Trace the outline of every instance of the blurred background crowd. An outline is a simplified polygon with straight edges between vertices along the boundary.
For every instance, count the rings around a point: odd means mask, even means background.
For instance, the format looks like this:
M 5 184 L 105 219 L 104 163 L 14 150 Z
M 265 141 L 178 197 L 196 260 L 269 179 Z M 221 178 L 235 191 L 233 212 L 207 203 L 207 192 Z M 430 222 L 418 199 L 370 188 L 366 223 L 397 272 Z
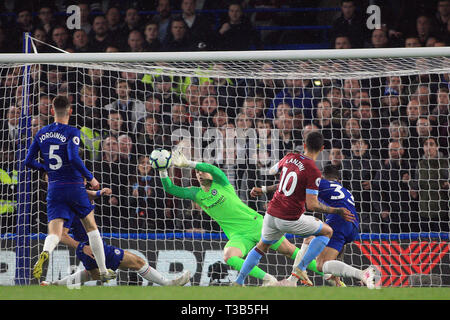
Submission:
M 65 67 L 50 65 L 32 65 L 30 71 L 30 86 L 23 85 L 22 68 L 2 68 L 0 86 L 2 205 L 0 233 L 14 232 L 18 165 L 15 159 L 24 139 L 19 130 L 22 110 L 29 107 L 31 135 L 53 120 L 50 111 L 51 101 L 56 94 L 67 94 L 74 110 L 70 124 L 81 129 L 82 157 L 103 187 L 112 187 L 113 196 L 98 200 L 97 217 L 103 232 L 131 232 L 218 231 L 219 227 L 191 202 L 175 199 L 165 193 L 155 171 L 150 167 L 149 154 L 156 147 L 172 148 L 176 136 L 194 135 L 200 123 L 203 136 L 215 128 L 223 136 L 244 132 L 242 142 L 223 148 L 222 155 L 213 150 L 209 160 L 223 169 L 243 200 L 263 214 L 268 198 L 255 199 L 248 196 L 252 186 L 270 185 L 276 180 L 263 171 L 274 157 L 280 159 L 290 150 L 303 151 L 303 139 L 309 131 L 320 130 L 326 138 L 325 149 L 317 162 L 320 169 L 329 162 L 340 167 L 343 185 L 353 193 L 361 219 L 361 232 L 408 232 L 449 231 L 449 73 L 355 79 L 254 79 L 199 76 L 180 77 L 88 68 Z M 231 1 L 188 0 L 130 1 L 80 1 L 76 3 L 81 8 L 81 30 L 69 30 L 66 25 L 66 9 L 73 1 L 6 1 L 1 2 L 0 52 L 22 52 L 22 32 L 32 33 L 38 52 L 148 52 L 222 50 L 304 49 L 313 48 L 328 49 L 448 46 L 450 25 L 450 1 L 287 1 L 267 0 Z M 34 231 L 45 232 L 45 177 L 34 171 L 32 179 L 32 215 Z M 366 7 L 375 3 L 381 7 L 381 29 L 369 30 L 366 26 Z M 175 169 L 171 174 L 176 184 L 184 186 L 198 185 L 190 171 Z M 268 71 L 279 68 L 276 64 L 266 63 L 260 67 Z M 248 129 L 254 129 L 258 143 L 253 145 Z M 206 150 L 211 141 L 204 137 L 200 152 Z M 211 67 L 219 69 L 226 67 L 219 63 Z

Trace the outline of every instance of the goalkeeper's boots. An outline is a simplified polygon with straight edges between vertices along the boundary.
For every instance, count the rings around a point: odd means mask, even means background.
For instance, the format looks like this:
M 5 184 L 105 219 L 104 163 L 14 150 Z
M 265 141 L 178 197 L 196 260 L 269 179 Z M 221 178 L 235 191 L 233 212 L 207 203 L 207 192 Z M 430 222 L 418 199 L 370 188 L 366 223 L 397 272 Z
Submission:
M 100 271 L 100 281 L 102 282 L 106 282 L 110 280 L 115 279 L 117 275 L 116 272 L 108 268 L 106 273 L 101 273 Z
M 48 251 L 43 251 L 39 256 L 39 258 L 33 268 L 33 277 L 37 279 L 40 279 L 41 276 L 43 271 L 44 265 L 49 259 L 49 255 Z
M 368 268 L 362 271 L 362 279 L 361 279 L 364 285 L 366 285 L 368 289 L 374 289 L 375 287 L 375 277 L 376 273 L 374 268 L 373 266 L 369 266 Z
M 313 284 L 309 278 L 307 274 L 306 270 L 301 270 L 297 266 L 292 274 L 292 275 L 296 277 L 300 282 L 301 283 L 306 286 L 313 286 Z
M 179 277 L 175 279 L 171 280 L 169 286 L 183 286 L 189 282 L 191 277 L 191 274 L 189 270 L 187 270 Z
M 278 282 L 276 278 L 274 276 L 267 274 L 265 275 L 268 275 L 268 279 L 264 280 L 263 281 L 263 285 L 262 283 L 263 288 L 265 286 L 276 286 Z

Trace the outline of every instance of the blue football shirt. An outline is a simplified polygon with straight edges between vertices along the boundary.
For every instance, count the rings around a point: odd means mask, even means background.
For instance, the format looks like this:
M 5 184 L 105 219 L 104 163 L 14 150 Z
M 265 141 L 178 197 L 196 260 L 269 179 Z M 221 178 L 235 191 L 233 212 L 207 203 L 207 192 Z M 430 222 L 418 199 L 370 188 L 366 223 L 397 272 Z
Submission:
M 56 186 L 61 186 L 73 184 L 83 184 L 85 177 L 89 182 L 93 178 L 92 174 L 85 166 L 79 155 L 80 131 L 76 128 L 68 125 L 55 122 L 55 123 L 46 126 L 38 131 L 29 149 L 25 161 L 25 165 L 31 168 L 39 170 L 45 170 L 48 175 L 49 189 Z M 43 163 L 37 161 L 40 151 Z
M 359 218 L 355 206 L 354 198 L 350 192 L 339 183 L 336 181 L 330 181 L 322 178 L 319 185 L 319 192 L 318 197 L 319 201 L 323 203 L 328 206 L 341 208 L 342 207 L 346 208 L 353 213 L 356 218 L 356 222 L 352 222 L 357 226 L 359 225 Z M 326 214 L 325 216 L 326 220 L 340 220 L 345 221 L 340 215 L 336 214 Z

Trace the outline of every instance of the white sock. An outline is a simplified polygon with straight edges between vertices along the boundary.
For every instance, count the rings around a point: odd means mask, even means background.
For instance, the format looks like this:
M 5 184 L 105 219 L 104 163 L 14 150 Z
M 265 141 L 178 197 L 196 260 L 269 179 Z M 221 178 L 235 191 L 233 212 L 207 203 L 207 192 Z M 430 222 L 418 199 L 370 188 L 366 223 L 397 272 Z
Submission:
M 140 276 L 145 279 L 153 283 L 160 284 L 158 285 L 166 286 L 170 284 L 170 280 L 168 280 L 160 273 L 155 269 L 151 267 L 150 267 L 148 263 L 145 263 L 145 264 L 142 268 L 137 271 Z
M 299 264 L 307 250 L 309 246 L 309 244 L 302 243 L 301 247 L 297 254 L 293 264 L 294 266 L 293 270 L 295 270 L 295 269 Z M 288 278 L 289 281 L 296 283 L 298 282 L 298 278 L 294 276 L 290 275 Z
M 333 276 L 338 276 L 354 278 L 361 280 L 362 280 L 362 271 L 351 266 L 346 264 L 346 263 L 336 260 L 330 260 L 332 261 L 328 261 L 323 264 L 323 273 L 325 274 L 329 273 L 335 275 Z
M 60 240 L 60 238 L 55 234 L 49 234 L 45 239 L 44 244 L 43 251 L 47 251 L 49 254 L 55 249 L 58 244 Z
M 78 284 L 82 285 L 83 284 L 91 279 L 90 273 L 86 270 L 80 270 L 76 272 L 68 276 L 67 276 L 60 280 L 53 281 L 52 284 L 55 285 L 62 285 L 60 286 L 67 285 L 73 285 Z
M 89 240 L 89 244 L 91 248 L 97 264 L 99 269 L 100 273 L 106 273 L 107 271 L 106 265 L 105 262 L 105 256 L 103 242 L 98 229 L 97 229 L 87 233 Z
M 273 280 L 271 281 L 276 281 L 276 279 L 273 275 L 266 273 L 263 278 L 264 281 L 268 281 Z

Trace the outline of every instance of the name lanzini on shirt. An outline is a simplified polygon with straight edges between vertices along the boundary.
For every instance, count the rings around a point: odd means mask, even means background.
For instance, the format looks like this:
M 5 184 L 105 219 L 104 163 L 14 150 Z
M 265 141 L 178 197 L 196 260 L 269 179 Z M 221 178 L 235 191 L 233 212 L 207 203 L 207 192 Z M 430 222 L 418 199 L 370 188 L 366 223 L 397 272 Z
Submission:
M 292 158 L 287 161 L 286 160 L 286 164 L 292 163 L 292 164 L 296 165 L 299 169 L 301 171 L 305 169 L 303 163 L 297 159 L 293 158 Z

